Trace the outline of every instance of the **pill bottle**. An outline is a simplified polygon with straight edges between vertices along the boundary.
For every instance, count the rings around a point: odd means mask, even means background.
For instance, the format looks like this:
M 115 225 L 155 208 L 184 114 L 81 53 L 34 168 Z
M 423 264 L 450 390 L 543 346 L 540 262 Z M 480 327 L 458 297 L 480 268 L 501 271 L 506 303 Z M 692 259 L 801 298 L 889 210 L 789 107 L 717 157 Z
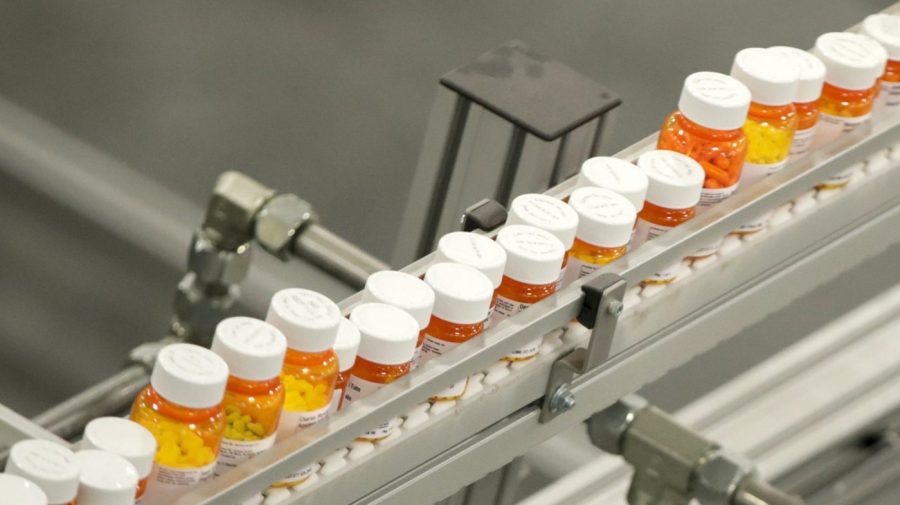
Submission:
M 3 497 L 8 503 L 18 505 L 48 505 L 47 497 L 43 491 L 35 484 L 26 479 L 16 475 L 8 474 L 0 474 L 0 497 Z
M 363 301 L 385 303 L 401 309 L 407 312 L 415 318 L 419 325 L 420 330 L 416 350 L 417 356 L 421 349 L 425 336 L 425 329 L 429 324 L 435 296 L 430 287 L 420 278 L 403 272 L 393 271 L 380 271 L 372 274 L 368 277 L 363 293 Z M 414 358 L 413 363 L 414 368 L 417 361 Z
M 699 201 L 704 182 L 705 174 L 699 163 L 685 155 L 676 152 L 664 150 L 654 150 L 642 154 L 636 164 L 648 176 L 649 184 L 645 205 L 638 217 L 637 230 L 632 241 L 632 249 L 636 249 L 645 243 L 662 235 L 671 229 L 691 219 L 695 214 L 695 207 Z M 663 269 L 642 282 L 646 284 L 666 284 L 675 280 L 680 266 L 680 261 Z
M 229 368 L 229 377 L 223 402 L 227 423 L 215 474 L 220 475 L 247 460 L 269 449 L 274 445 L 285 400 L 285 390 L 279 377 L 285 358 L 287 345 L 285 336 L 273 326 L 258 319 L 247 317 L 230 317 L 221 321 L 216 327 L 211 349 L 225 361 Z
M 524 194 L 515 198 L 510 205 L 507 225 L 519 224 L 537 227 L 554 235 L 562 242 L 566 252 L 563 259 L 557 282 L 557 291 L 562 285 L 569 258 L 569 252 L 575 242 L 575 234 L 578 224 L 578 216 L 571 207 L 561 200 L 542 194 Z
M 735 192 L 740 181 L 747 149 L 747 139 L 742 129 L 750 106 L 750 93 L 744 85 L 732 77 L 713 72 L 696 72 L 685 79 L 678 105 L 678 109 L 665 119 L 659 134 L 658 149 L 674 151 L 688 156 L 700 164 L 706 174 L 696 212 L 701 212 L 726 199 Z M 695 257 L 705 257 L 715 253 L 721 243 L 721 238 L 705 244 L 690 256 Z
M 822 147 L 828 145 L 845 134 L 853 131 L 871 118 L 872 109 L 880 88 L 878 82 L 886 67 L 887 59 L 887 52 L 873 40 L 863 35 L 841 32 L 832 32 L 818 36 L 812 53 L 824 63 L 826 70 L 825 83 L 818 103 L 820 115 L 813 147 Z M 821 189 L 837 189 L 846 185 L 852 174 L 852 170 L 846 170 L 828 179 L 817 187 Z
M 228 368 L 224 361 L 213 352 L 197 345 L 179 343 L 166 346 L 159 352 L 151 374 L 150 385 L 137 395 L 131 410 L 130 418 L 151 432 L 157 443 L 154 469 L 147 486 L 147 498 L 161 503 L 167 503 L 212 476 L 226 425 L 226 416 L 221 405 L 228 377 Z
M 507 252 L 507 264 L 498 294 L 496 308 L 492 316 L 491 324 L 496 324 L 505 319 L 513 316 L 537 302 L 555 293 L 558 276 L 558 268 L 566 250 L 560 240 L 550 233 L 532 226 L 522 225 L 510 225 L 503 228 L 497 235 L 497 242 Z M 510 362 L 530 360 L 537 355 L 542 341 L 540 337 L 502 358 Z M 554 273 L 554 265 L 557 269 Z
M 811 148 L 819 116 L 818 101 L 821 95 L 825 77 L 825 67 L 821 60 L 808 51 L 786 46 L 775 46 L 768 49 L 785 57 L 798 72 L 798 84 L 794 104 L 797 115 L 797 128 L 791 144 L 789 161 L 800 158 L 808 152 Z
M 76 501 L 78 505 L 130 505 L 134 504 L 139 479 L 137 470 L 129 461 L 119 455 L 99 450 L 89 449 L 76 452 L 76 458 L 81 467 L 78 491 Z M 155 504 L 170 504 L 175 500 L 160 501 L 155 497 L 148 497 L 148 501 L 153 499 Z
M 135 504 L 141 504 L 146 492 L 147 483 L 153 468 L 153 462 L 157 447 L 156 441 L 148 430 L 142 426 L 132 421 L 117 417 L 103 417 L 92 420 L 86 425 L 80 446 L 80 450 L 96 449 L 116 454 L 126 459 L 135 467 L 139 478 L 135 499 Z
M 464 264 L 472 267 L 483 273 L 491 280 L 495 293 L 491 306 L 491 314 L 496 306 L 496 297 L 503 275 L 507 259 L 505 251 L 493 240 L 485 236 L 470 232 L 452 232 L 443 236 L 439 241 L 435 256 L 434 263 L 447 262 Z M 486 321 L 486 329 L 490 322 L 490 317 Z
M 81 469 L 73 452 L 60 444 L 43 440 L 23 440 L 14 444 L 10 450 L 5 469 L 5 473 L 21 477 L 39 487 L 46 496 L 46 503 L 50 505 L 66 505 L 73 504 L 78 490 L 79 476 Z M 0 494 L 0 501 L 8 498 L 4 495 Z
M 746 48 L 736 54 L 730 74 L 750 89 L 752 101 L 748 115 L 743 128 L 748 140 L 748 148 L 740 183 L 742 191 L 750 190 L 756 182 L 779 171 L 786 165 L 792 144 L 793 137 L 798 125 L 798 120 L 794 103 L 797 96 L 799 72 L 793 62 L 777 52 L 762 48 Z M 734 231 L 739 234 L 755 233 L 764 228 L 771 216 L 770 212 L 752 219 Z
M 888 59 L 886 67 L 880 79 L 880 91 L 873 107 L 873 116 L 876 120 L 886 114 L 895 113 L 900 105 L 900 16 L 879 13 L 868 16 L 861 25 L 861 33 L 875 40 L 886 50 Z
M 336 340 L 334 347 L 334 351 L 337 356 L 339 365 L 339 372 L 331 402 L 329 414 L 333 413 L 340 409 L 349 379 L 352 368 L 355 362 L 361 338 L 359 331 L 354 324 L 345 318 L 342 318 L 339 327 Z
M 352 309 L 350 320 L 359 330 L 361 338 L 356 360 L 353 366 L 344 398 L 344 406 L 348 405 L 369 395 L 404 376 L 410 371 L 419 333 L 418 324 L 414 318 L 406 312 L 391 305 L 380 303 L 363 303 Z M 390 436 L 398 420 L 388 420 L 367 431 L 359 439 L 369 441 L 377 441 Z
M 327 297 L 314 291 L 297 288 L 290 288 L 279 291 L 272 297 L 265 321 L 279 330 L 287 339 L 287 350 L 281 375 L 286 397 L 278 428 L 278 439 L 286 439 L 302 428 L 314 425 L 327 417 L 339 370 L 338 359 L 333 349 L 342 315 L 337 305 Z M 307 466 L 292 473 L 274 485 L 278 487 L 290 487 L 304 482 L 314 470 L 314 466 Z
M 647 192 L 648 180 L 645 174 L 631 162 L 613 157 L 593 157 L 582 163 L 576 184 L 576 189 L 584 187 L 597 187 L 610 190 L 625 197 L 634 207 L 637 213 L 642 210 Z
M 616 260 L 625 254 L 635 226 L 637 214 L 635 208 L 627 198 L 610 190 L 597 187 L 585 187 L 574 190 L 568 203 L 580 217 L 574 246 L 570 254 L 569 269 L 566 275 L 565 285 L 592 273 L 604 265 Z
M 489 311 L 494 289 L 489 279 L 482 273 L 469 266 L 445 262 L 433 265 L 426 271 L 425 280 L 435 293 L 434 311 L 427 329 L 425 343 L 419 358 L 421 364 L 444 354 L 464 342 L 478 335 L 483 331 L 485 319 Z M 465 379 L 455 383 L 434 397 L 431 401 L 446 401 L 459 399 L 465 392 L 469 380 Z

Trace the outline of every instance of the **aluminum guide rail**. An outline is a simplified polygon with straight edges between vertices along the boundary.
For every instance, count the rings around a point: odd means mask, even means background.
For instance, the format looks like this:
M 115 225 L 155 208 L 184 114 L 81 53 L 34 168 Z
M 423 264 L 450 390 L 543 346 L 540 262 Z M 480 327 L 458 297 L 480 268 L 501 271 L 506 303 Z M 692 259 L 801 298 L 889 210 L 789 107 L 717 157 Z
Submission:
M 880 124 L 857 132 L 766 179 L 747 191 L 742 191 L 718 206 L 538 304 L 420 368 L 416 372 L 360 401 L 322 425 L 312 427 L 279 444 L 273 449 L 211 483 L 207 483 L 179 500 L 178 504 L 238 502 L 265 488 L 293 468 L 322 459 L 348 444 L 359 434 L 375 424 L 402 414 L 456 380 L 485 369 L 501 356 L 528 341 L 565 326 L 578 312 L 583 296 L 580 286 L 604 272 L 618 273 L 633 286 L 661 267 L 674 262 L 711 239 L 725 234 L 753 216 L 764 213 L 804 193 L 821 181 L 894 144 L 900 137 L 900 123 Z M 843 221 L 840 214 L 825 220 L 815 214 L 804 219 L 815 221 L 818 225 L 799 230 L 791 240 L 796 250 L 775 251 L 771 259 L 758 252 L 750 255 L 749 264 L 744 270 L 729 269 L 730 283 L 720 294 L 746 289 L 753 276 L 775 266 L 766 263 L 777 257 L 780 263 L 794 261 L 813 244 L 823 248 L 832 239 L 862 224 L 883 209 L 893 207 L 898 197 L 896 172 L 880 175 L 885 184 L 849 190 L 833 199 L 857 201 L 861 193 L 877 192 L 858 203 L 865 218 L 847 223 L 846 228 L 835 226 Z M 658 376 L 657 370 L 635 365 L 621 366 L 628 358 L 651 351 L 659 363 L 681 364 L 686 349 L 668 350 L 665 340 L 653 339 L 654 350 L 647 341 L 612 359 L 592 373 L 581 376 L 576 383 L 580 385 L 600 374 L 607 377 L 610 369 L 616 370 L 617 384 L 626 377 L 640 385 Z M 694 300 L 672 296 L 666 310 L 638 318 L 646 327 L 659 326 L 651 332 L 635 334 L 626 330 L 630 319 L 622 320 L 617 349 L 623 349 L 622 335 L 629 335 L 629 342 L 638 342 L 670 325 L 686 321 L 694 312 L 718 304 L 715 298 L 706 298 L 700 306 L 690 307 Z M 517 381 L 529 378 L 537 393 L 528 402 L 540 398 L 547 375 L 535 376 L 535 371 L 549 366 L 552 357 L 515 374 Z M 481 409 L 492 412 L 494 421 L 522 407 L 522 402 L 503 412 L 493 412 L 505 401 L 499 397 L 493 402 L 482 402 Z M 652 136 L 617 156 L 629 159 L 652 146 Z M 426 257 L 405 268 L 412 273 L 421 273 L 432 258 Z M 692 341 L 687 351 L 703 352 L 712 345 Z M 549 193 L 563 195 L 575 182 L 570 180 Z M 341 303 L 345 311 L 358 301 L 358 294 Z M 590 402 L 590 411 L 597 410 L 605 405 Z M 878 208 L 866 208 L 867 203 L 884 205 Z M 375 474 L 385 469 L 373 468 Z M 883 243 L 870 246 L 875 250 Z

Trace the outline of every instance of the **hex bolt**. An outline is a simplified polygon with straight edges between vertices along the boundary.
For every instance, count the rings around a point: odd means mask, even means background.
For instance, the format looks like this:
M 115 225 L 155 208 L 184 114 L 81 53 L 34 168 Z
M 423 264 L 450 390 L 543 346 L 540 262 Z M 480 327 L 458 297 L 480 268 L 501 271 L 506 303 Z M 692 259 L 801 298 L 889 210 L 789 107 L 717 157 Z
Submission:
M 575 407 L 576 401 L 574 394 L 571 392 L 566 384 L 562 384 L 555 390 L 550 399 L 550 410 L 555 413 L 560 413 L 568 411 Z
M 609 302 L 607 308 L 607 312 L 611 315 L 615 317 L 620 316 L 624 309 L 624 305 L 621 301 L 617 300 L 613 300 Z

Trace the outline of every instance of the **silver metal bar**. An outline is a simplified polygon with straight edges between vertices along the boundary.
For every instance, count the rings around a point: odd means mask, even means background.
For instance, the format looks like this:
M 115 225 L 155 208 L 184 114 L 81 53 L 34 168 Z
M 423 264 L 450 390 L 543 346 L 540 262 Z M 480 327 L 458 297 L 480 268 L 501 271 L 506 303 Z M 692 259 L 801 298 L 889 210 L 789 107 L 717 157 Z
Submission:
M 682 286 L 676 286 L 659 296 L 667 301 L 667 311 L 657 311 L 623 320 L 618 349 L 628 349 L 576 382 L 576 390 L 616 370 L 616 384 L 641 385 L 728 336 L 718 332 L 672 339 L 678 325 L 690 326 L 692 319 L 715 310 L 727 299 L 759 291 L 769 270 L 790 269 L 788 264 L 815 257 L 868 222 L 879 222 L 878 216 L 893 209 L 900 198 L 893 189 L 900 181 L 895 170 L 881 175 L 881 184 L 868 184 L 835 198 L 842 203 L 839 211 L 825 207 L 805 218 L 802 230 L 792 226 L 790 237 L 782 231 L 775 246 L 769 239 L 753 245 L 758 251 L 741 255 L 744 268 L 729 267 L 730 277 L 727 286 L 712 273 L 691 278 Z M 181 504 L 201 502 L 205 499 L 238 499 L 259 491 L 287 469 L 322 458 L 353 440 L 365 427 L 399 415 L 444 387 L 447 381 L 461 378 L 485 368 L 500 356 L 523 343 L 564 325 L 576 315 L 582 300 L 580 285 L 593 279 L 589 276 L 449 353 L 337 415 L 328 424 L 307 429 L 236 470 L 184 497 Z M 614 271 L 634 285 L 659 267 L 695 249 L 703 241 L 731 230 L 749 215 L 757 215 L 805 192 L 816 183 L 894 143 L 900 133 L 900 125 L 879 125 L 871 132 L 861 132 L 804 162 L 790 167 L 738 196 L 594 274 Z M 482 405 L 483 409 L 501 419 L 505 414 L 493 408 L 505 408 L 508 413 L 541 396 L 547 370 L 540 361 L 530 368 L 544 372 L 542 377 L 522 373 L 518 401 L 508 388 L 496 404 Z M 889 242 L 896 239 L 897 229 L 891 229 L 868 244 L 869 249 L 852 248 L 857 257 L 879 251 Z M 596 411 L 615 388 L 611 388 L 601 397 L 588 396 L 588 404 Z M 771 299 L 759 299 L 754 315 L 770 310 Z M 431 259 L 427 257 L 405 269 L 418 274 Z M 379 477 L 395 468 L 370 468 L 366 476 Z M 685 288 L 711 283 L 693 296 L 685 296 Z M 657 363 L 640 365 L 637 356 L 652 356 Z M 743 314 L 734 314 L 739 329 Z M 354 297 L 343 304 L 346 308 L 354 303 Z M 636 151 L 647 148 L 649 143 L 635 147 Z
M 143 366 L 132 365 L 106 380 L 35 416 L 31 421 L 60 437 L 68 439 L 77 436 L 91 419 L 105 415 L 120 414 L 128 409 L 135 397 L 149 382 L 149 374 Z
M 53 433 L 41 427 L 2 404 L 0 404 L 0 467 L 5 461 L 10 447 L 19 440 L 28 439 L 41 439 L 53 441 L 67 446 L 67 442 Z
M 362 289 L 369 275 L 375 272 L 383 270 L 389 270 L 390 266 L 351 243 L 318 224 L 313 223 L 303 228 L 293 243 L 293 253 L 315 265 L 341 281 L 358 289 Z

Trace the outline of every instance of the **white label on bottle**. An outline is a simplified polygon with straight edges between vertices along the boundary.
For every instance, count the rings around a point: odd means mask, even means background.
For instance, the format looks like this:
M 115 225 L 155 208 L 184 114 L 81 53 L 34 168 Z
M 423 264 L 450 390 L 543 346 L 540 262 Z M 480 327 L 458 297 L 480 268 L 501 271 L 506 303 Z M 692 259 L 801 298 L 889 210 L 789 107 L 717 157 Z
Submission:
M 311 411 L 297 411 L 283 410 L 281 414 L 278 430 L 277 439 L 282 440 L 294 434 L 300 429 L 313 425 L 320 421 L 324 420 L 329 414 L 330 405 Z M 314 468 L 311 466 L 307 466 L 292 473 L 275 485 L 286 486 L 290 486 L 298 484 L 307 478 Z
M 335 389 L 333 393 L 331 401 L 329 405 L 327 415 L 329 416 L 338 411 L 340 406 L 341 400 L 344 394 L 344 389 Z
M 492 324 L 495 324 L 505 319 L 515 315 L 533 304 L 514 301 L 502 296 L 498 296 L 495 312 L 493 317 Z M 504 357 L 504 359 L 516 361 L 522 361 L 535 357 L 538 352 L 543 339 L 539 338 L 529 342 L 521 348 L 517 349 L 508 355 Z
M 293 472 L 286 476 L 280 481 L 272 485 L 274 486 L 279 487 L 291 487 L 299 484 L 306 480 L 312 473 L 314 469 L 314 465 L 310 465 Z
M 700 200 L 696 208 L 697 214 L 699 214 L 730 197 L 738 189 L 738 184 L 733 185 L 725 188 L 702 188 Z M 695 258 L 706 257 L 711 255 L 717 252 L 723 240 L 724 239 L 720 238 L 705 244 L 692 254 L 690 256 Z
M 759 164 L 746 162 L 743 167 L 740 185 L 744 188 L 749 188 L 754 184 L 768 176 L 778 172 L 786 165 L 787 159 L 778 162 L 766 164 Z M 734 232 L 741 233 L 753 233 L 761 230 L 766 226 L 773 212 L 769 211 L 738 227 Z
M 192 488 L 213 476 L 216 464 L 215 462 L 206 466 L 197 468 L 186 468 L 170 467 L 156 463 L 149 480 L 145 500 L 145 505 L 168 505 Z
M 586 262 L 575 257 L 570 257 L 568 264 L 566 278 L 571 280 L 573 282 L 592 273 L 603 266 Z
M 673 228 L 671 227 L 661 226 L 639 218 L 637 221 L 637 228 L 634 237 L 634 249 L 638 248 L 639 246 L 664 234 Z M 674 280 L 680 268 L 680 262 L 668 266 L 645 280 L 645 282 L 662 283 L 666 283 Z
M 564 282 L 567 270 L 567 266 L 565 266 L 561 268 L 556 284 L 555 290 L 558 291 L 563 287 L 563 282 Z
M 458 343 L 450 342 L 437 338 L 427 333 L 422 348 L 419 364 L 421 365 L 434 358 L 442 355 L 459 345 Z M 468 382 L 468 377 L 453 384 L 433 397 L 432 400 L 454 400 L 460 398 L 465 393 Z
M 384 384 L 373 382 L 359 378 L 351 374 L 349 379 L 344 397 L 345 404 L 348 405 L 355 401 L 363 398 L 382 388 Z M 360 438 L 368 440 L 379 440 L 387 437 L 393 432 L 394 426 L 399 423 L 395 418 L 394 419 L 381 423 L 374 428 L 366 431 Z
M 266 451 L 274 445 L 276 436 L 273 434 L 260 440 L 252 441 L 240 441 L 223 438 L 220 448 L 220 453 L 214 475 L 218 476 L 259 454 Z
M 795 159 L 803 156 L 809 151 L 812 145 L 816 128 L 814 125 L 813 127 L 796 131 L 792 140 L 789 156 Z
M 888 114 L 897 114 L 897 105 L 900 105 L 900 82 L 893 82 L 881 80 L 880 91 L 876 99 L 873 107 L 872 114 L 880 121 L 883 115 Z
M 815 136 L 813 144 L 817 148 L 827 145 L 839 138 L 843 135 L 853 131 L 861 125 L 870 119 L 871 114 L 855 117 L 848 117 L 836 116 L 825 113 L 820 113 L 819 119 L 816 128 Z

